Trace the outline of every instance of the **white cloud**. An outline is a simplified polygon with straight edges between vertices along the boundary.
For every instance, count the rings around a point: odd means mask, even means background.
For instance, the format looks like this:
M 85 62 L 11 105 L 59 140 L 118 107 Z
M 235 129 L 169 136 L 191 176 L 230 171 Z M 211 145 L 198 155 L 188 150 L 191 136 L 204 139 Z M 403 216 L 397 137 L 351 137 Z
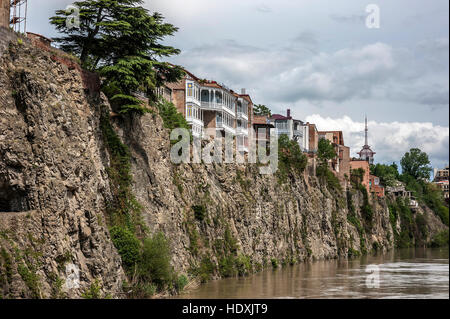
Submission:
M 449 138 L 449 127 L 438 126 L 431 123 L 407 122 L 378 122 L 369 120 L 369 144 L 376 153 L 376 162 L 387 163 L 398 162 L 406 152 L 413 148 L 418 148 L 427 153 L 434 166 L 442 166 L 448 162 Z M 316 114 L 306 117 L 306 121 L 316 124 L 319 130 L 339 130 L 343 131 L 345 144 L 351 148 L 351 156 L 357 157 L 356 152 L 358 152 L 364 144 L 364 122 L 357 122 L 346 116 L 339 118 L 322 117 L 321 115 Z

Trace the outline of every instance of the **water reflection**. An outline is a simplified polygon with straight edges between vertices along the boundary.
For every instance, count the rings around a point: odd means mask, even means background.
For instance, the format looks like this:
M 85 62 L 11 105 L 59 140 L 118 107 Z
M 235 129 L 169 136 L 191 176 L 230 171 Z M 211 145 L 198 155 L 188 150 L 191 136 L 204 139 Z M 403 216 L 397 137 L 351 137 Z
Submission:
M 240 299 L 253 298 L 444 298 L 449 299 L 449 252 L 447 247 L 446 249 L 409 249 L 392 251 L 384 255 L 366 256 L 353 260 L 342 260 L 320 261 L 300 264 L 292 267 L 288 267 L 274 271 L 270 270 L 245 278 L 230 278 L 217 281 L 213 281 L 201 286 L 197 289 L 178 297 L 192 299 L 205 298 L 236 298 Z M 379 266 L 380 288 L 367 288 L 366 283 L 367 274 L 365 267 L 370 264 Z

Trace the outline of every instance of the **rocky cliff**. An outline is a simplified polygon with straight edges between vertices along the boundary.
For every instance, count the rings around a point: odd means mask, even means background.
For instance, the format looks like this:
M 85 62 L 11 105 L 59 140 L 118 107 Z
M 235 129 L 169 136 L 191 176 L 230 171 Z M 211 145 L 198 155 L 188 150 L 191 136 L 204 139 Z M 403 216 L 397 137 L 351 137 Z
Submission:
M 70 68 L 47 52 L 13 38 L 0 54 L 0 296 L 10 298 L 79 297 L 98 286 L 101 296 L 122 297 L 122 284 L 126 280 L 121 259 L 112 242 L 108 229 L 108 206 L 114 199 L 108 166 L 112 163 L 100 122 L 103 114 L 108 114 L 110 106 L 103 95 L 86 89 L 79 68 Z M 349 257 L 374 250 L 387 250 L 394 248 L 395 236 L 402 228 L 400 219 L 392 220 L 387 200 L 370 201 L 372 212 L 369 221 L 364 210 L 365 198 L 358 189 L 341 192 L 329 188 L 314 176 L 289 174 L 285 181 L 274 175 L 260 175 L 257 165 L 218 164 L 172 164 L 169 157 L 170 146 L 169 132 L 155 109 L 151 114 L 140 116 L 112 117 L 109 121 L 121 140 L 130 150 L 133 194 L 142 207 L 141 215 L 151 234 L 161 230 L 170 241 L 172 265 L 178 272 L 200 277 L 205 280 L 237 273 L 244 274 L 277 264 L 299 262 L 304 260 Z M 446 228 L 431 210 L 424 207 L 418 213 L 426 218 L 426 230 L 421 239 L 425 244 L 436 233 Z

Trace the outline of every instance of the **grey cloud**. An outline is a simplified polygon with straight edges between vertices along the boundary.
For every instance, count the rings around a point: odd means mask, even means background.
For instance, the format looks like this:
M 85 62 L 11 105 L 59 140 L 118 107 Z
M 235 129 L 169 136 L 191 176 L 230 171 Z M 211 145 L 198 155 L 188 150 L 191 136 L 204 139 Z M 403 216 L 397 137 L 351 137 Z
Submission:
M 341 23 L 346 23 L 359 24 L 364 22 L 367 16 L 363 15 L 354 14 L 350 15 L 332 14 L 328 17 L 334 21 Z

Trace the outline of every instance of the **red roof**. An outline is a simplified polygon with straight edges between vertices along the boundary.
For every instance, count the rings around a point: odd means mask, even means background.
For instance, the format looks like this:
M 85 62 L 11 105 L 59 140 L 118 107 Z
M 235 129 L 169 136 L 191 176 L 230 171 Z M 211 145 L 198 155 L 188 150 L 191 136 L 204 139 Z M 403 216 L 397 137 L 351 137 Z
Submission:
M 273 114 L 270 118 L 270 119 L 275 120 L 289 120 L 293 118 L 291 117 L 287 117 L 280 114 Z

